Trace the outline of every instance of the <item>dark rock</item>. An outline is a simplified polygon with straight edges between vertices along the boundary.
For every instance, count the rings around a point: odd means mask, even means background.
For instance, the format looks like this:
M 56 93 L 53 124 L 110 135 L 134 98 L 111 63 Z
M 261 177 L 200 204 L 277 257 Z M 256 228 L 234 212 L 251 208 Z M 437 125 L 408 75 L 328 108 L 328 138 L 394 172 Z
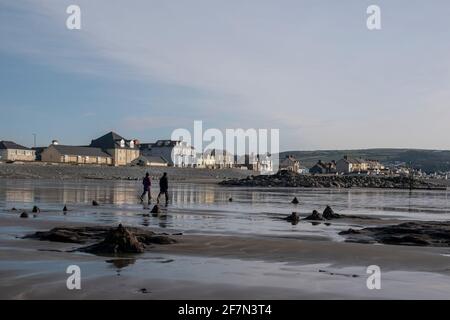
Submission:
M 408 222 L 395 225 L 365 228 L 357 231 L 350 229 L 347 231 L 343 231 L 339 234 L 348 235 L 347 241 L 352 242 L 366 243 L 371 242 L 375 242 L 392 245 L 422 246 L 445 247 L 450 247 L 450 221 L 438 222 L 429 221 L 427 222 L 416 221 L 418 222 Z
M 35 206 L 34 206 L 32 210 L 33 213 L 37 213 L 40 212 L 40 211 L 39 207 Z
M 18 210 L 14 207 L 10 210 L 12 211 L 16 211 Z
M 23 238 L 31 238 L 40 240 L 45 241 L 60 242 L 67 243 L 85 243 L 89 240 L 98 240 L 103 239 L 110 228 L 106 227 L 84 227 L 70 228 L 58 227 L 52 229 L 49 231 L 37 232 L 31 235 L 28 235 Z
M 345 235 L 356 234 L 360 234 L 361 232 L 357 230 L 355 230 L 351 228 L 350 229 L 342 231 L 337 234 L 341 235 Z
M 299 199 L 298 201 L 297 197 L 293 197 L 295 198 L 290 202 L 293 204 L 299 204 Z
M 300 220 L 300 217 L 297 212 L 292 212 L 291 215 L 289 215 L 286 219 L 286 220 L 291 221 L 296 221 Z
M 99 203 L 95 200 L 93 200 L 92 203 L 93 206 L 99 206 Z
M 20 218 L 28 218 L 29 217 L 28 213 L 24 212 L 23 211 L 20 215 Z
M 156 234 L 152 231 L 131 227 L 126 228 L 120 225 L 118 228 L 112 227 L 62 227 L 54 228 L 49 231 L 39 232 L 26 236 L 23 238 L 39 239 L 37 240 L 70 243 L 75 243 L 82 244 L 95 241 L 100 241 L 93 245 L 75 250 L 94 253 L 117 253 L 126 252 L 135 253 L 140 250 L 141 246 L 152 244 L 168 244 L 175 243 L 175 240 L 166 236 Z M 140 245 L 136 244 L 136 239 Z
M 295 225 L 300 221 L 300 217 L 297 212 L 292 212 L 291 215 L 288 216 L 283 219 L 285 220 L 292 223 L 294 225 Z
M 324 218 L 328 220 L 340 218 L 340 215 L 335 213 L 331 207 L 327 205 L 324 211 L 323 212 L 323 218 Z
M 310 215 L 303 219 L 306 220 L 319 221 L 324 220 L 323 218 L 317 210 L 314 210 L 311 215 Z
M 116 229 L 109 230 L 104 240 L 96 244 L 80 249 L 81 251 L 98 254 L 105 254 L 128 253 L 140 253 L 144 252 L 145 246 L 137 239 L 136 235 L 126 228 L 120 224 Z

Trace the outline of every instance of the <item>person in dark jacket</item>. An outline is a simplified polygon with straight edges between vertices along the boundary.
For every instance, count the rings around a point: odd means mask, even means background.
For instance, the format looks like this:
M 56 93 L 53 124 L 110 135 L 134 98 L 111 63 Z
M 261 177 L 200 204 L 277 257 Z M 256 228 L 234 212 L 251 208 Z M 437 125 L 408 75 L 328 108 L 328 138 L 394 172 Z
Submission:
M 149 174 L 148 171 L 143 179 L 143 182 L 142 182 L 144 190 L 141 196 L 140 195 L 141 204 L 144 200 L 144 197 L 147 193 L 148 195 L 148 204 L 152 203 L 151 202 L 151 179 Z
M 159 203 L 159 199 L 162 194 L 166 195 L 165 196 L 166 201 L 166 205 L 167 205 L 169 201 L 168 190 L 168 181 L 167 174 L 168 173 L 164 172 L 162 177 L 161 177 L 159 182 L 160 186 L 160 191 L 157 198 L 157 203 Z

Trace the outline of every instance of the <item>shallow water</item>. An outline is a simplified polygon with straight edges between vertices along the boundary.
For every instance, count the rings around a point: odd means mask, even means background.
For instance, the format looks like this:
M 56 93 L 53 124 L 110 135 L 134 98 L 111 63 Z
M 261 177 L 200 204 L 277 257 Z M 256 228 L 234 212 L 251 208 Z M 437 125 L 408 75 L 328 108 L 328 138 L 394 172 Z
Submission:
M 338 237 L 335 232 L 348 227 L 335 222 L 330 226 L 323 224 L 315 226 L 305 223 L 294 226 L 278 219 L 294 211 L 306 215 L 315 209 L 322 211 L 328 203 L 339 213 L 357 215 L 371 215 L 401 219 L 434 220 L 450 220 L 450 199 L 448 191 L 417 191 L 366 189 L 338 190 L 329 189 L 265 188 L 224 187 L 213 184 L 172 183 L 170 191 L 171 203 L 164 210 L 168 216 L 163 218 L 143 217 L 149 213 L 149 208 L 142 205 L 138 200 L 141 190 L 140 182 L 132 181 L 104 181 L 100 180 L 84 181 L 8 180 L 3 178 L 0 182 L 0 213 L 5 215 L 18 214 L 24 209 L 30 212 L 34 204 L 42 210 L 36 219 L 82 221 L 109 224 L 121 222 L 126 224 L 146 226 L 188 233 L 245 234 L 287 236 L 308 235 L 317 235 L 319 231 L 330 237 Z M 301 202 L 298 206 L 289 203 L 295 195 Z M 66 204 L 69 209 L 68 215 L 63 215 L 62 208 Z M 90 205 L 94 199 L 101 204 L 97 208 Z M 154 200 L 157 194 L 156 189 L 151 193 Z M 18 211 L 12 212 L 14 206 Z

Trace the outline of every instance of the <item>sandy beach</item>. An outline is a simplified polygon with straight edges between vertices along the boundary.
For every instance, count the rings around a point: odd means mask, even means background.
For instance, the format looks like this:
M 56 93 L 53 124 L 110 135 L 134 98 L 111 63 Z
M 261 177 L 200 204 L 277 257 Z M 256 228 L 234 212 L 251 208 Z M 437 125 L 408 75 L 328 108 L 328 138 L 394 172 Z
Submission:
M 47 163 L 33 162 L 35 163 L 8 163 L 0 162 L 0 178 L 9 179 L 38 179 L 63 180 L 141 180 L 145 172 L 149 172 L 152 178 L 156 179 L 161 176 L 163 172 L 167 172 L 173 181 L 186 181 L 200 183 L 212 183 L 221 181 L 225 179 L 238 178 L 244 178 L 255 173 L 249 170 L 235 169 L 225 169 L 219 170 L 192 168 L 164 167 L 152 167 L 130 166 L 117 167 L 109 166 L 83 165 Z
M 418 193 L 409 211 L 402 207 L 403 192 L 397 195 L 355 191 L 344 193 L 290 189 L 274 191 L 255 191 L 239 188 L 224 188 L 206 183 L 199 187 L 177 183 L 173 184 L 173 204 L 165 208 L 163 217 L 146 217 L 149 208 L 139 204 L 135 197 L 139 189 L 135 182 L 121 182 L 116 185 L 85 181 L 59 184 L 54 181 L 3 180 L 0 191 L 0 298 L 7 299 L 448 299 L 450 295 L 450 248 L 444 247 L 388 245 L 345 242 L 346 237 L 338 234 L 350 228 L 359 229 L 368 227 L 393 225 L 411 220 L 424 221 L 431 217 L 443 222 L 448 218 L 447 193 Z M 178 242 L 170 245 L 152 245 L 142 254 L 98 255 L 72 251 L 83 245 L 22 238 L 37 231 L 47 231 L 55 227 L 104 226 L 116 227 L 119 223 L 169 235 Z M 333 198 L 338 212 L 358 215 L 330 221 L 301 221 L 295 225 L 282 220 L 286 214 L 295 210 L 305 217 L 312 207 L 321 207 Z M 366 283 L 368 276 L 367 267 L 371 265 L 378 265 L 382 271 L 381 290 L 368 290 Z M 68 290 L 66 267 L 77 264 L 81 270 L 81 290 Z M 293 193 L 299 195 L 302 203 L 296 207 L 288 201 Z M 94 196 L 100 201 L 101 206 L 93 208 L 89 203 Z M 35 203 L 41 210 L 34 218 L 30 210 Z M 434 208 L 422 202 L 434 195 Z M 385 206 L 380 213 L 381 205 L 375 209 L 380 197 L 384 197 Z M 20 213 L 25 210 L 31 213 L 29 218 L 19 218 Z M 66 215 L 61 212 L 64 203 L 70 208 Z M 438 197 L 442 200 L 442 209 L 437 209 Z M 351 206 L 344 206 L 351 193 Z M 365 200 L 364 205 L 358 205 L 360 198 Z M 116 194 L 110 195 L 108 189 L 115 190 Z M 234 202 L 227 201 L 231 195 Z
M 1 299 L 209 299 L 315 299 L 428 298 L 446 299 L 450 293 L 448 282 L 450 274 L 448 249 L 395 246 L 380 246 L 364 244 L 338 243 L 332 241 L 249 237 L 217 236 L 175 236 L 179 243 L 167 246 L 159 245 L 142 255 L 127 255 L 108 257 L 64 252 L 74 248 L 73 244 L 65 244 L 12 238 L 10 233 L 10 240 L 3 237 L 0 243 L 1 269 Z M 366 266 L 378 264 L 383 269 L 383 290 L 367 290 L 366 285 Z M 82 289 L 71 291 L 66 288 L 66 267 L 72 264 L 79 265 L 82 271 Z M 19 226 L 25 230 L 50 229 L 59 223 L 42 223 L 29 220 Z M 18 228 L 14 218 L 1 218 L 1 227 Z M 16 269 L 7 268 L 15 264 L 21 265 Z

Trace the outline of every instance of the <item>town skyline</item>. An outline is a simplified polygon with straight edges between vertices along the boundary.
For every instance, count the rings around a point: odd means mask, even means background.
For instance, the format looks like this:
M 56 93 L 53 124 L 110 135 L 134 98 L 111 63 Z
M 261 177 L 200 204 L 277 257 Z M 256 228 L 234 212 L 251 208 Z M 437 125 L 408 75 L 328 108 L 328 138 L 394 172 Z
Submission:
M 55 141 L 59 144 L 63 145 L 84 146 L 88 146 L 92 141 L 94 137 L 100 136 L 107 132 L 112 132 L 121 135 L 123 134 L 117 130 L 108 130 L 104 131 L 100 131 L 97 135 L 89 137 L 79 143 L 69 143 L 56 137 L 50 138 L 48 141 L 44 142 L 41 141 L 38 134 L 36 134 L 36 147 L 34 141 L 34 134 L 31 135 L 31 142 L 25 143 L 21 142 L 21 140 L 16 137 L 10 137 L 0 136 L 0 141 L 10 141 L 29 148 L 40 147 L 47 147 Z M 290 149 L 286 150 L 280 149 L 280 153 L 294 152 L 299 151 L 309 152 L 320 151 L 343 151 L 341 152 L 348 151 L 375 150 L 409 150 L 450 151 L 450 148 L 446 149 L 420 148 L 396 147 L 367 147 L 365 148 L 351 148 L 329 149 Z M 166 137 L 157 137 L 149 139 L 142 139 L 141 137 L 137 137 L 125 135 L 122 136 L 131 139 L 136 139 L 142 144 L 154 143 L 159 140 L 171 140 L 170 135 Z M 208 145 L 208 141 L 204 141 L 204 146 Z
M 202 120 L 206 126 L 220 129 L 233 128 L 280 129 L 280 151 L 301 150 L 338 150 L 384 148 L 403 148 L 449 150 L 448 136 L 450 65 L 447 55 L 450 44 L 442 40 L 450 23 L 446 17 L 450 4 L 440 3 L 432 6 L 404 1 L 376 1 L 382 12 L 382 30 L 370 31 L 366 28 L 366 11 L 369 1 L 350 1 L 345 4 L 284 1 L 282 5 L 267 1 L 213 4 L 199 0 L 193 5 L 183 4 L 173 5 L 150 1 L 135 1 L 127 5 L 127 11 L 106 1 L 78 1 L 83 19 L 81 30 L 69 30 L 65 27 L 66 7 L 72 2 L 47 0 L 39 3 L 27 0 L 19 2 L 0 2 L 0 109 L 5 116 L 0 121 L 0 138 L 32 147 L 35 133 L 38 146 L 49 144 L 55 138 L 68 145 L 84 145 L 90 138 L 112 130 L 128 137 L 135 137 L 145 142 L 168 138 L 175 128 L 190 128 L 194 120 Z

